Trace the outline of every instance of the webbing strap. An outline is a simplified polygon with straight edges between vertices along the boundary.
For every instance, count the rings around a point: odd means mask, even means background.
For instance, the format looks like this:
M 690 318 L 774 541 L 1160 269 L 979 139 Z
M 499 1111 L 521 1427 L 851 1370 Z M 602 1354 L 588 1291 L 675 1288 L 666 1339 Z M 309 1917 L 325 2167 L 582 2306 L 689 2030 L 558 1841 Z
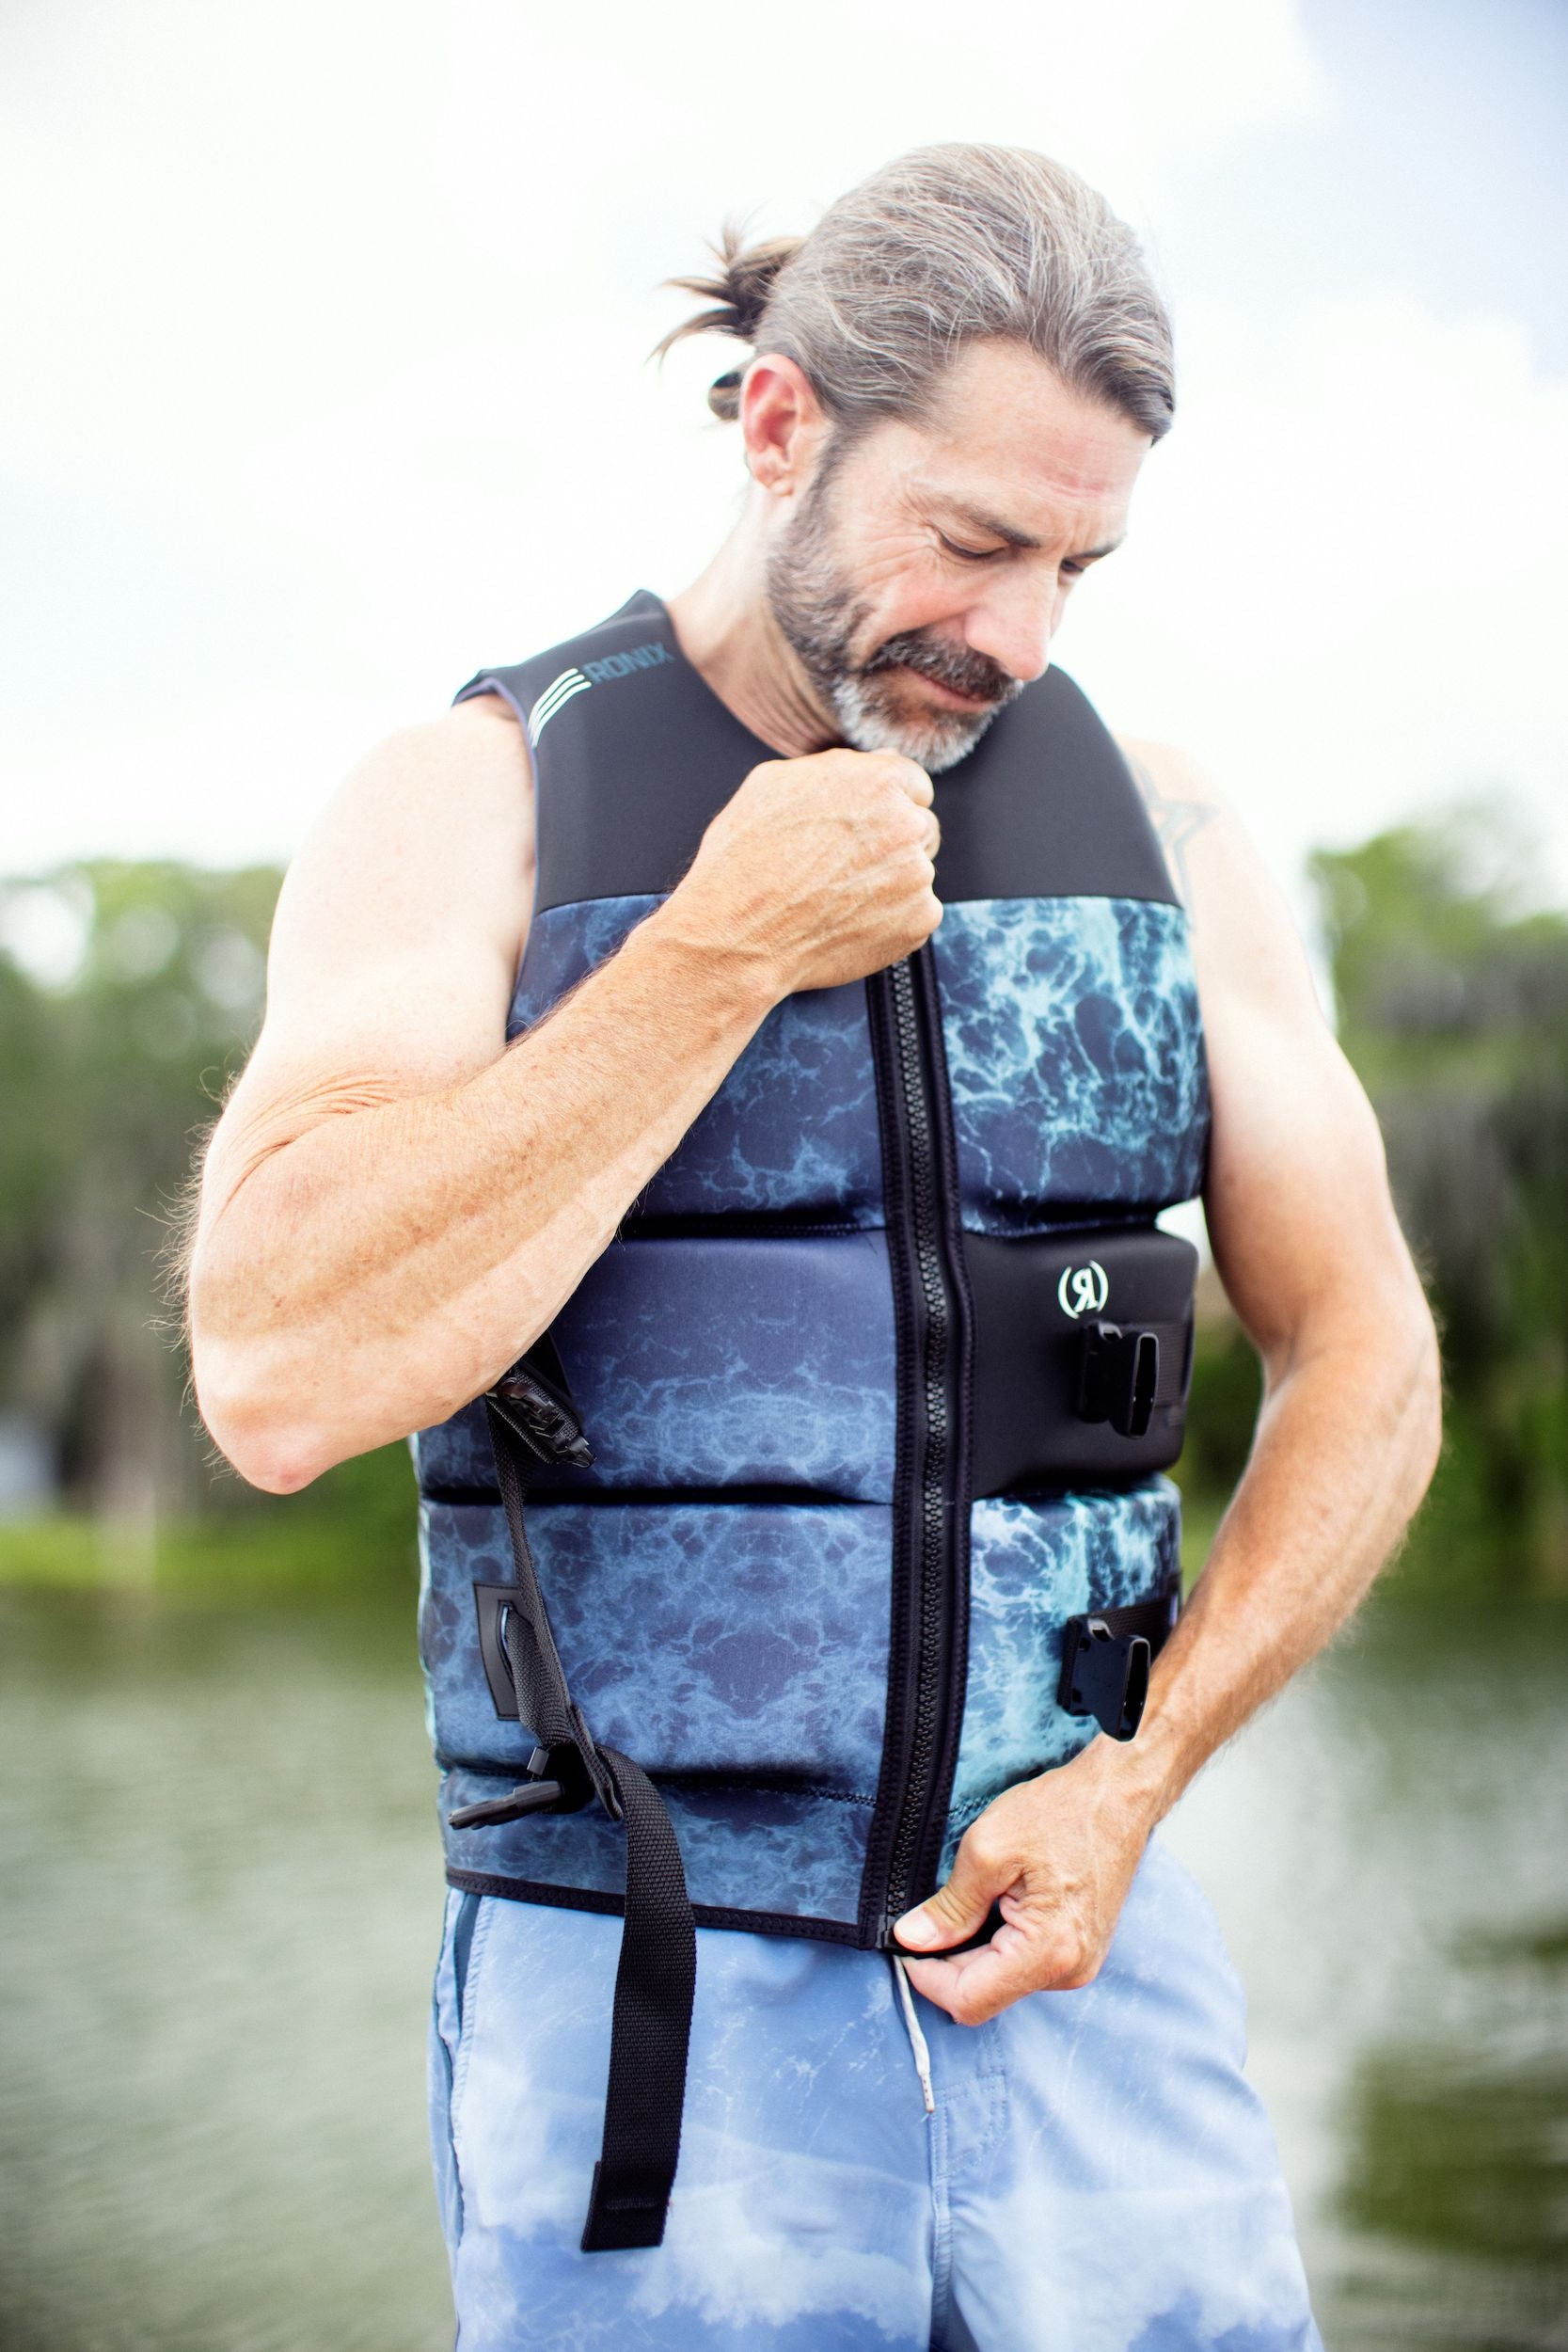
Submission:
M 524 1517 L 527 1483 L 526 1455 L 508 1420 L 487 1394 L 485 1403 L 499 1490 L 508 1523 L 514 1555 L 517 1594 L 515 1612 L 531 1638 L 522 1645 L 509 1638 L 506 1650 L 514 1672 L 520 1720 L 547 1746 L 570 1743 L 577 1746 L 594 1791 L 605 1801 L 608 1780 L 595 1748 L 570 1696 L 527 1536 Z
M 679 1850 L 668 1809 L 641 1770 L 618 1750 L 599 1749 L 613 1776 L 627 1832 L 626 1915 L 615 1990 L 602 2150 L 594 2165 L 589 2210 L 580 2244 L 582 2250 L 613 2250 L 659 2245 L 678 2156 L 696 1971 L 695 1926 Z
M 509 1421 L 486 1396 L 490 1435 L 514 1551 L 517 1597 L 505 1645 L 518 1697 L 519 1717 L 546 1746 L 573 1744 L 605 1809 L 626 1829 L 626 1862 L 624 1921 L 613 2007 L 603 2138 L 580 2245 L 583 2251 L 650 2248 L 661 2244 L 679 2149 L 696 1972 L 695 1924 L 674 1828 L 663 1801 L 643 1771 L 622 1752 L 595 1744 L 566 1684 L 524 1526 L 528 1458 Z

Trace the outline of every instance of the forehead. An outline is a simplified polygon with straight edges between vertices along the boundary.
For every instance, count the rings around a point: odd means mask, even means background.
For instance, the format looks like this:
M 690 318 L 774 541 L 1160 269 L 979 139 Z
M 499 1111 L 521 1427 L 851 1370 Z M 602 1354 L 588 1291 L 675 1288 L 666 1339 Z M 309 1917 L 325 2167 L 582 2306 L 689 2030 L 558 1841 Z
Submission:
M 969 501 L 1024 530 L 1039 529 L 1065 505 L 1076 516 L 1091 511 L 1120 515 L 1126 505 L 1151 437 L 1117 410 L 1069 388 L 1046 362 L 1022 344 L 991 341 L 969 345 L 942 380 L 937 417 L 920 427 L 901 419 L 889 420 L 873 440 L 898 485 L 916 504 L 946 499 Z

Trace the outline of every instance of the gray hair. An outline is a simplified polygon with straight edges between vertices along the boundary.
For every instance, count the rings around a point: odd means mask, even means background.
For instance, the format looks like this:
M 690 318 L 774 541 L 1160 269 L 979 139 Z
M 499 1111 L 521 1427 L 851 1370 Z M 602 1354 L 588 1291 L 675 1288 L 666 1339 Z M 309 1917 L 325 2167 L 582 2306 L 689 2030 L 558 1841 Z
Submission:
M 660 358 L 685 336 L 718 330 L 795 359 L 833 421 L 835 457 L 883 417 L 899 416 L 920 426 L 935 421 L 943 373 L 968 343 L 986 337 L 1011 340 L 1036 351 L 1073 391 L 1103 401 L 1156 440 L 1169 429 L 1175 410 L 1171 326 L 1134 235 L 1099 194 L 1069 168 L 1029 149 L 956 142 L 921 147 L 887 164 L 833 202 L 806 237 L 779 236 L 746 246 L 742 227 L 730 220 L 713 246 L 719 275 L 663 280 L 716 306 L 671 330 L 649 356 Z M 707 397 L 714 414 L 727 421 L 738 416 L 743 366 L 719 376 Z

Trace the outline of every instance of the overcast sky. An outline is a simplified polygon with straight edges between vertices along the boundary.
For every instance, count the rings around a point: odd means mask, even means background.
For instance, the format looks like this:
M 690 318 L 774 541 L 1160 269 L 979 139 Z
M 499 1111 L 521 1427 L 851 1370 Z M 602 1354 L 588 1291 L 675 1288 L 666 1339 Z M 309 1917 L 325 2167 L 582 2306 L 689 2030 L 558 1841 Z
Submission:
M 990 0 L 982 9 L 914 0 L 537 8 L 496 0 L 276 0 L 264 10 L 207 0 L 14 0 L 0 17 L 0 210 L 7 363 L 0 401 L 0 566 L 5 596 L 3 872 L 95 851 L 228 863 L 289 855 L 346 766 L 390 728 L 439 710 L 477 666 L 517 660 L 594 621 L 641 585 L 674 595 L 727 529 L 743 477 L 736 434 L 709 419 L 703 391 L 737 347 L 708 338 L 652 368 L 649 345 L 692 305 L 657 281 L 702 266 L 704 240 L 736 208 L 762 232 L 804 230 L 841 189 L 909 146 L 956 136 L 1030 145 L 1069 161 L 1141 228 L 1175 315 L 1181 379 L 1178 429 L 1147 464 L 1128 545 L 1082 589 L 1053 651 L 1117 727 L 1183 745 L 1234 794 L 1279 877 L 1293 888 L 1303 854 L 1466 793 L 1505 790 L 1536 832 L 1539 894 L 1568 903 L 1563 578 L 1568 577 L 1567 8 L 1542 0 Z

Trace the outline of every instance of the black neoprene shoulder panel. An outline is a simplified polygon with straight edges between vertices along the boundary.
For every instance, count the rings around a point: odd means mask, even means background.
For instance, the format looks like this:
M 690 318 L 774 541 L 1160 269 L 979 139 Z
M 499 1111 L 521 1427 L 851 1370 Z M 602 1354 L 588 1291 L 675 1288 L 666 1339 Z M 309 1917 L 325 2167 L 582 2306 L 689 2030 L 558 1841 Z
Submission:
M 509 701 L 530 732 L 539 789 L 536 912 L 588 899 L 666 892 L 681 879 L 707 824 L 754 766 L 782 755 L 744 726 L 682 653 L 663 600 L 644 589 L 595 628 L 512 667 L 479 672 L 454 699 L 495 691 Z M 994 898 L 1090 896 L 1175 901 L 1168 872 L 1132 777 L 1112 736 L 1069 676 L 1052 668 L 998 715 L 973 752 L 935 780 L 935 806 L 943 832 L 935 885 L 944 902 Z

